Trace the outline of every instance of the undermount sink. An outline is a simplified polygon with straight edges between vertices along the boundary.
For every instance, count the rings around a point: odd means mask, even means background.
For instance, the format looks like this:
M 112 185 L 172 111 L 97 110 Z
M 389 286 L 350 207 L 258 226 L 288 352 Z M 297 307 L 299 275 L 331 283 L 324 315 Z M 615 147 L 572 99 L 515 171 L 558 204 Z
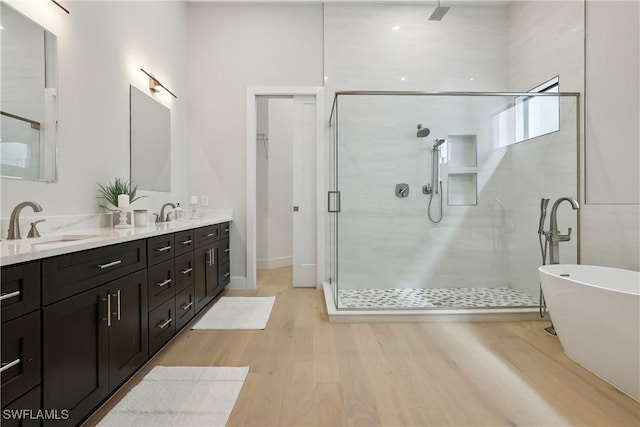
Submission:
M 47 245 L 56 245 L 69 242 L 75 242 L 88 239 L 99 237 L 98 235 L 80 235 L 69 234 L 65 235 L 47 236 L 38 238 L 28 239 L 26 241 L 34 245 L 38 245 L 39 247 Z

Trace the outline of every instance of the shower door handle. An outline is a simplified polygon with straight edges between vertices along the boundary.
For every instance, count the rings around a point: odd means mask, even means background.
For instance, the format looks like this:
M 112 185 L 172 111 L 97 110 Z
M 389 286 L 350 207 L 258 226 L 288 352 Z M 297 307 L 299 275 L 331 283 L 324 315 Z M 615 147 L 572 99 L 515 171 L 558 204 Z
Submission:
M 328 213 L 339 213 L 340 211 L 340 192 L 338 191 L 329 191 L 328 194 Z

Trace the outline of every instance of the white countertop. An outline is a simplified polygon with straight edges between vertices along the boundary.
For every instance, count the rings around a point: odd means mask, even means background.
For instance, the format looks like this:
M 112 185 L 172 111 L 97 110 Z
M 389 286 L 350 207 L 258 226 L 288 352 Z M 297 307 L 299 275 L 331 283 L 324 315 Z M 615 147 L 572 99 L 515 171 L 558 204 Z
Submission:
M 59 233 L 46 234 L 39 238 L 23 238 L 19 240 L 4 240 L 0 242 L 1 251 L 0 258 L 0 266 L 5 266 L 80 251 L 136 240 L 177 232 L 230 221 L 233 219 L 231 214 L 219 214 L 219 215 L 198 219 L 192 219 L 180 222 L 152 223 L 146 227 L 138 227 L 129 229 L 101 228 L 90 228 Z

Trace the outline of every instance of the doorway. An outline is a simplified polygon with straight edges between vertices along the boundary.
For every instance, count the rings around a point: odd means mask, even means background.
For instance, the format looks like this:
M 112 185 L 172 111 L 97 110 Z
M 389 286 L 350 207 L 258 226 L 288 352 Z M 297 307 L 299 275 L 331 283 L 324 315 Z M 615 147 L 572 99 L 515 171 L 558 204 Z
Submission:
M 324 134 L 322 88 L 249 88 L 247 106 L 247 288 L 256 288 L 257 269 L 293 268 L 293 287 L 318 287 L 321 283 L 321 275 L 324 258 L 321 246 L 324 227 L 320 210 L 323 206 L 323 180 L 318 178 L 322 171 L 323 159 L 322 143 Z

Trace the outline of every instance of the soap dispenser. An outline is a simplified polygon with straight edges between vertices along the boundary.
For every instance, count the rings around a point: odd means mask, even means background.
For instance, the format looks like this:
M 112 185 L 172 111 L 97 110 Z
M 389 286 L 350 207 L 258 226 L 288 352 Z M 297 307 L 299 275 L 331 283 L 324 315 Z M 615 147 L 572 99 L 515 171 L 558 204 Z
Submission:
M 181 206 L 180 203 L 176 203 L 176 208 L 174 209 L 175 219 L 175 220 L 180 222 L 181 221 L 183 220 L 183 211 Z

